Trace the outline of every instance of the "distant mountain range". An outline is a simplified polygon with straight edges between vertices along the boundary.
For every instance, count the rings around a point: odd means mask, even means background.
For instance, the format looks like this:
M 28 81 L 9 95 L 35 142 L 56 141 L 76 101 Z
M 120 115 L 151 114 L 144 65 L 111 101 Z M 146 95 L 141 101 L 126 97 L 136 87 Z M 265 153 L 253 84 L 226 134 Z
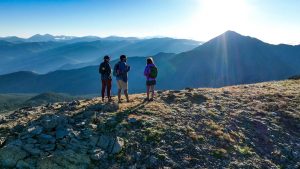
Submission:
M 244 36 L 232 31 L 228 31 L 223 34 L 189 51 L 177 54 L 171 53 L 159 53 L 153 57 L 159 69 L 157 89 L 181 89 L 187 87 L 217 87 L 236 84 L 252 83 L 264 81 L 286 79 L 291 76 L 300 74 L 300 45 L 296 46 L 284 45 L 273 45 L 265 43 L 252 37 Z M 5 93 L 13 92 L 16 93 L 40 93 L 49 91 L 54 92 L 74 94 L 91 94 L 100 92 L 100 81 L 98 71 L 98 66 L 88 66 L 83 68 L 68 70 L 60 70 L 41 75 L 30 72 L 18 72 L 0 76 L 0 92 Z M 131 65 L 131 71 L 129 74 L 129 85 L 131 93 L 143 92 L 145 87 L 145 80 L 143 76 L 143 70 L 145 66 L 146 57 L 130 57 L 127 63 Z M 70 51 L 74 50 L 77 48 L 70 48 Z M 111 63 L 113 66 L 116 60 Z M 135 46 L 135 49 L 141 49 Z M 51 59 L 47 62 L 51 63 Z M 57 62 L 61 61 L 58 58 Z
M 38 95 L 34 94 L 0 94 L 0 114 L 6 112 L 15 110 L 22 107 L 34 106 L 38 106 L 44 104 L 49 104 L 59 102 L 64 102 L 71 101 L 75 99 L 83 99 L 83 97 L 74 97 L 69 95 L 57 93 L 43 93 Z
M 42 34 L 37 34 L 27 38 L 20 38 L 15 36 L 1 37 L 0 36 L 0 40 L 2 40 L 13 43 L 35 42 L 48 42 L 50 41 L 59 42 L 57 41 L 70 43 L 81 42 L 88 42 L 100 40 L 107 40 L 118 41 L 129 40 L 133 41 L 140 40 L 139 38 L 133 37 L 126 37 L 112 36 L 101 38 L 102 37 L 92 36 L 85 36 L 81 37 L 71 36 L 66 36 L 62 35 L 56 36 L 48 34 L 40 35 Z
M 61 69 L 71 69 L 98 64 L 106 54 L 111 55 L 113 59 L 118 58 L 121 54 L 125 54 L 130 57 L 135 56 L 145 56 L 154 55 L 160 52 L 175 53 L 179 53 L 190 50 L 198 46 L 201 42 L 183 39 L 161 38 L 141 39 L 130 37 L 125 38 L 121 37 L 111 36 L 106 38 L 92 37 L 93 36 L 85 37 L 53 36 L 51 35 L 35 35 L 27 39 L 23 39 L 15 37 L 0 38 L 0 56 L 1 60 L 0 65 L 0 74 L 5 74 L 20 71 L 32 71 L 38 73 L 46 73 Z

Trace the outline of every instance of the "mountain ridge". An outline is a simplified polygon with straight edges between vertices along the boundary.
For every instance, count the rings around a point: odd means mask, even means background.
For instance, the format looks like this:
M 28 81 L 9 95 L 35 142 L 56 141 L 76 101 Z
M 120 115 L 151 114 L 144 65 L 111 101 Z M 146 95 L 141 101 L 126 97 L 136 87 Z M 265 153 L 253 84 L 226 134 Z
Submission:
M 131 40 L 133 39 L 121 40 L 101 40 L 85 41 L 80 40 L 77 42 L 69 43 L 64 41 L 52 42 L 54 41 L 44 42 L 30 42 L 22 43 L 0 42 L 0 56 L 2 60 L 0 64 L 1 67 L 0 74 L 5 74 L 22 70 L 33 71 L 43 73 L 54 71 L 67 64 L 71 65 L 74 64 L 87 64 L 107 54 L 112 56 L 112 60 L 118 57 L 122 54 L 126 54 L 128 57 L 135 56 L 145 56 L 154 55 L 160 52 L 178 53 L 192 49 L 198 46 L 200 42 L 182 39 L 160 38 L 153 38 L 155 39 Z
M 243 84 L 286 79 L 292 76 L 300 74 L 300 46 L 280 45 L 273 45 L 265 43 L 255 38 L 244 36 L 234 32 L 229 31 L 187 52 L 176 54 L 156 55 L 153 57 L 159 69 L 159 73 L 157 87 L 159 89 L 182 89 L 188 87 L 218 87 L 239 84 Z M 94 94 L 100 92 L 98 66 L 88 66 L 88 67 L 64 71 L 56 71 L 40 76 L 36 79 L 32 77 L 17 79 L 14 81 L 7 82 L 0 77 L 0 92 L 14 92 L 15 88 L 20 92 L 26 93 L 47 92 L 54 92 L 74 94 Z M 129 57 L 128 62 L 133 69 L 129 74 L 130 89 L 132 93 L 138 93 L 144 91 L 144 79 L 143 72 L 146 57 Z M 95 60 L 91 59 L 90 65 L 95 61 L 97 65 L 102 61 L 98 58 Z M 54 59 L 53 63 L 58 62 L 62 65 L 59 66 L 67 65 L 60 62 L 64 59 Z M 134 46 L 131 50 L 145 49 Z M 17 85 L 20 80 L 24 82 L 23 86 Z M 96 40 L 95 42 L 85 44 L 98 44 Z M 110 63 L 113 66 L 117 59 Z M 44 64 L 37 64 L 36 66 L 40 67 Z M 66 62 L 71 58 L 65 57 Z M 85 64 L 79 64 L 79 66 L 85 66 Z M 70 50 L 73 51 L 72 44 Z M 48 64 L 52 62 L 48 59 Z M 29 60 L 27 65 L 31 65 Z M 71 85 L 66 88 L 66 84 Z M 76 64 L 70 66 L 76 67 Z M 176 75 L 175 80 L 173 75 Z M 145 44 L 150 41 L 146 41 Z

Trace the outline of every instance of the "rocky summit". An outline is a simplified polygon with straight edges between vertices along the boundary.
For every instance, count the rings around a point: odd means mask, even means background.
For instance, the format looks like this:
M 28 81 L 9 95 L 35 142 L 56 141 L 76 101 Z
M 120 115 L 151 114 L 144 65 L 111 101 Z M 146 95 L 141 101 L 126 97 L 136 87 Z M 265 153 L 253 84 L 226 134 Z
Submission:
M 89 168 L 93 169 L 102 168 L 180 168 L 300 168 L 300 80 L 288 80 L 284 81 L 235 86 L 213 89 L 195 89 L 189 88 L 178 91 L 158 91 L 155 100 L 151 102 L 144 102 L 145 94 L 130 95 L 131 102 L 119 104 L 115 101 L 110 103 L 103 103 L 100 98 L 49 104 L 37 107 L 26 107 L 9 114 L 3 114 L 0 118 L 0 168 L 39 169 L 82 169 Z

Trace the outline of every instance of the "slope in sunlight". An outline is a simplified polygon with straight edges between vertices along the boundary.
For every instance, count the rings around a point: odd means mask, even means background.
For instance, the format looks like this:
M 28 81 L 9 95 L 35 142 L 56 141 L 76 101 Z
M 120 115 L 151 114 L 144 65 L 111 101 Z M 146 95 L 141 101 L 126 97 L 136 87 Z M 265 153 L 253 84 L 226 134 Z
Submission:
M 235 86 L 213 89 L 189 89 L 177 91 L 159 91 L 154 102 L 143 102 L 145 94 L 129 95 L 132 102 L 120 104 L 114 103 L 103 103 L 100 98 L 84 100 L 77 100 L 67 103 L 55 103 L 44 106 L 24 108 L 0 118 L 0 166 L 6 168 L 93 168 L 97 167 L 104 168 L 160 168 L 164 167 L 179 168 L 299 168 L 300 152 L 299 142 L 300 118 L 300 80 L 289 80 L 284 81 Z

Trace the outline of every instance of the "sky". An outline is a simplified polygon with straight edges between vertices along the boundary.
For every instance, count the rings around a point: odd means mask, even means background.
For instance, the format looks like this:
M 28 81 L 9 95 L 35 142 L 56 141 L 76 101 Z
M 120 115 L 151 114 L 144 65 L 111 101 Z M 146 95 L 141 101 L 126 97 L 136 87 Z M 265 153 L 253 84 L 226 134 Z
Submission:
M 255 37 L 269 43 L 276 44 L 282 43 L 291 44 L 300 44 L 300 0 L 0 0 L 0 37 L 9 36 L 29 37 L 35 34 L 47 34 L 58 35 L 81 36 L 93 35 L 103 37 L 114 35 L 116 36 L 135 37 L 154 37 L 158 36 L 191 39 L 202 41 L 207 41 L 228 30 L 232 30 L 244 35 Z

